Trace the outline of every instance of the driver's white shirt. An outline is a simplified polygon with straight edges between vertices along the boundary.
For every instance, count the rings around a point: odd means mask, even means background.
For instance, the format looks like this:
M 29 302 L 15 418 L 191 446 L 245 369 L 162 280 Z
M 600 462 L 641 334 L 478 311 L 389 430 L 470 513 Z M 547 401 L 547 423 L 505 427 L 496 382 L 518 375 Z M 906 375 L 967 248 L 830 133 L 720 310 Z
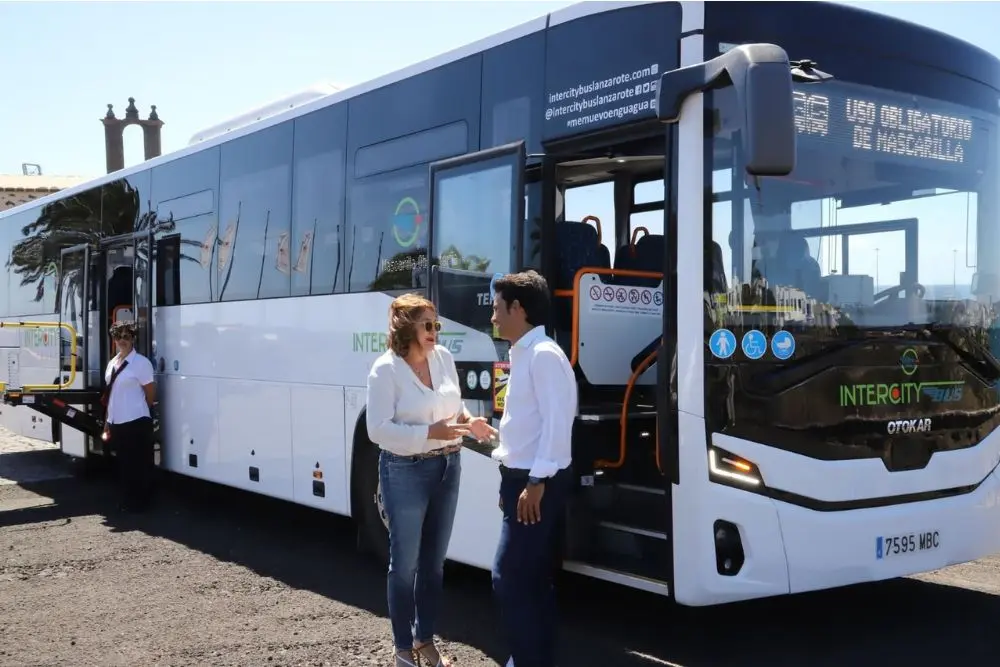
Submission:
M 107 424 L 121 424 L 151 416 L 143 388 L 154 381 L 154 370 L 150 361 L 134 349 L 125 358 L 128 364 L 118 375 L 111 390 L 107 408 Z M 105 382 L 109 383 L 118 360 L 117 353 L 107 365 L 105 373 Z

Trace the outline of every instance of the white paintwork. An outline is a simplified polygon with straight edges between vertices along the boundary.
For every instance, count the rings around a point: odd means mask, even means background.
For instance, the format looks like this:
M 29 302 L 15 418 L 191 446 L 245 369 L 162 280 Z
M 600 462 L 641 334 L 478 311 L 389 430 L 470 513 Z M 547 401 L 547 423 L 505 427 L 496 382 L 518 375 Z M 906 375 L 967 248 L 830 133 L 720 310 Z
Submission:
M 194 134 L 189 141 L 189 145 L 206 141 L 260 121 L 283 112 L 336 93 L 346 87 L 330 83 L 323 83 L 311 86 L 304 90 L 266 104 L 228 119 Z
M 350 494 L 351 458 L 354 436 L 365 402 L 365 377 L 382 347 L 356 351 L 358 333 L 383 334 L 391 296 L 379 293 L 368 293 L 191 305 L 154 309 L 155 364 L 164 368 L 158 379 L 161 390 L 163 465 L 170 470 L 345 515 L 352 514 Z M 491 520 L 497 511 L 495 495 L 500 480 L 495 462 L 467 450 L 464 454 L 461 499 L 449 558 L 480 567 L 491 567 L 500 522 Z M 496 360 L 495 348 L 488 337 L 443 319 L 443 332 L 462 334 L 463 346 L 456 359 Z M 312 487 L 317 462 L 325 483 L 325 497 L 313 496 Z M 259 469 L 259 482 L 250 481 L 250 465 Z M 187 465 L 190 453 L 198 454 L 198 468 Z M 483 407 L 475 402 L 469 409 L 480 413 Z
M 889 473 L 880 459 L 868 459 L 833 461 L 821 461 L 776 448 L 719 434 L 713 434 L 712 442 L 722 448 L 757 464 L 767 487 L 829 502 L 903 495 L 972 485 L 981 481 L 1000 461 L 1000 434 L 993 432 L 975 447 L 936 453 L 925 468 L 912 471 Z
M 714 434 L 713 443 L 756 464 L 768 485 L 784 489 L 782 483 L 809 497 L 832 500 L 861 499 L 983 482 L 973 493 L 937 500 L 866 509 L 826 512 L 808 509 L 730 487 L 705 482 L 708 478 L 704 419 L 682 413 L 680 420 L 682 485 L 674 487 L 675 597 L 682 604 L 705 605 L 875 581 L 929 571 L 979 558 L 1000 551 L 1000 479 L 995 468 L 1000 452 L 1000 434 L 993 432 L 978 448 L 935 454 L 926 470 L 889 474 L 878 460 L 823 462 L 762 445 Z M 711 523 L 719 517 L 738 525 L 747 558 L 740 574 L 727 578 L 716 574 L 714 558 L 704 556 L 714 550 Z M 942 545 L 936 550 L 876 559 L 875 538 L 881 535 L 917 534 L 939 530 Z
M 461 455 L 462 463 L 462 473 L 459 499 L 453 531 L 448 551 L 448 557 L 453 560 L 484 569 L 492 568 L 501 528 L 501 517 L 498 505 L 500 478 L 498 465 L 493 460 L 464 448 Z
M 704 336 L 703 332 L 704 312 L 704 296 L 700 278 L 703 274 L 703 253 L 704 195 L 702 190 L 704 153 L 703 116 L 703 95 L 699 93 L 688 97 L 682 105 L 678 132 L 678 151 L 684 158 L 683 167 L 678 170 L 678 220 L 684 224 L 677 224 L 677 276 L 682 281 L 686 279 L 689 283 L 682 283 L 677 295 L 677 375 L 678 409 L 682 412 L 703 417 L 704 405 L 703 366 Z M 681 67 L 701 63 L 704 58 L 704 38 L 700 35 L 691 35 L 681 40 Z
M 690 0 L 681 0 L 682 12 L 682 24 L 681 29 L 682 35 L 691 32 L 704 29 L 705 17 L 705 11 L 704 2 L 698 2 Z
M 663 289 L 662 282 L 655 288 L 605 284 L 599 274 L 587 273 L 581 277 L 576 306 L 578 310 L 578 364 L 589 382 L 596 385 L 625 385 L 631 377 L 631 360 L 645 347 L 662 334 Z M 647 385 L 656 384 L 657 364 L 653 363 L 640 376 L 636 384 Z M 653 294 L 659 295 L 661 299 L 659 306 L 654 300 Z M 633 293 L 640 300 L 633 304 L 630 297 Z M 615 295 L 611 302 L 605 297 L 611 294 Z M 624 301 L 619 301 L 618 294 L 624 295 Z M 650 300 L 647 304 L 642 299 L 643 295 Z

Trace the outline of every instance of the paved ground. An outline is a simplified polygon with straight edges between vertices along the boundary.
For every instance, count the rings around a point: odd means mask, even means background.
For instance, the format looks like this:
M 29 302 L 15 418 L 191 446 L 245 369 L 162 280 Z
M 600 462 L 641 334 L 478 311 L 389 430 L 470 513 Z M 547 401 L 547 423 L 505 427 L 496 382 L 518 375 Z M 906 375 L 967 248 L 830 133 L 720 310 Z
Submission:
M 353 534 L 346 520 L 182 479 L 169 479 L 159 506 L 141 518 L 118 514 L 108 482 L 75 480 L 54 451 L 0 432 L 0 665 L 124 665 L 142 667 L 157 665 L 392 665 L 384 598 L 384 574 L 355 553 Z M 687 667 L 731 666 L 848 667 L 996 665 L 1000 649 L 995 628 L 1000 620 L 1000 559 L 994 558 L 936 573 L 921 581 L 910 579 L 832 592 L 706 609 L 679 609 L 660 599 L 568 576 L 562 584 L 564 665 L 590 667 L 674 666 Z M 505 657 L 496 636 L 488 574 L 456 566 L 447 571 L 447 601 L 440 632 L 459 665 L 495 665 Z

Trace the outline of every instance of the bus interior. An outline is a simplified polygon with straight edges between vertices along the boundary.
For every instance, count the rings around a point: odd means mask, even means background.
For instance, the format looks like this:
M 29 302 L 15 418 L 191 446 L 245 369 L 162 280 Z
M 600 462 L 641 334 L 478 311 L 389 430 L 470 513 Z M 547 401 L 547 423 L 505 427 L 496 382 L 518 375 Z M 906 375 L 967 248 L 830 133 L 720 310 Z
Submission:
M 658 402 L 665 395 L 658 377 L 666 301 L 663 280 L 666 256 L 664 219 L 668 204 L 665 174 L 663 127 L 648 137 L 590 150 L 557 153 L 549 157 L 552 188 L 541 188 L 554 201 L 550 256 L 541 258 L 553 293 L 552 328 L 554 337 L 568 355 L 578 380 L 579 410 L 573 433 L 574 471 L 582 483 L 571 505 L 565 557 L 571 570 L 576 562 L 660 581 L 670 580 L 669 504 L 658 440 Z M 528 225 L 537 227 L 547 211 L 545 206 L 528 206 Z M 525 253 L 530 256 L 530 233 L 524 235 Z

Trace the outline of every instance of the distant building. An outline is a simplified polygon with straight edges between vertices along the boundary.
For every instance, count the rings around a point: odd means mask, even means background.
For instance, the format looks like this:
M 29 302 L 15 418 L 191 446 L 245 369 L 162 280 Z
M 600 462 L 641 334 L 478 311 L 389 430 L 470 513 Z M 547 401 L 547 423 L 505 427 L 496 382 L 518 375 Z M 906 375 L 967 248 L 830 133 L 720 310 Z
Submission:
M 17 175 L 8 175 L 0 174 L 0 212 L 46 196 L 52 193 L 68 188 L 88 180 L 88 178 L 83 176 Z

